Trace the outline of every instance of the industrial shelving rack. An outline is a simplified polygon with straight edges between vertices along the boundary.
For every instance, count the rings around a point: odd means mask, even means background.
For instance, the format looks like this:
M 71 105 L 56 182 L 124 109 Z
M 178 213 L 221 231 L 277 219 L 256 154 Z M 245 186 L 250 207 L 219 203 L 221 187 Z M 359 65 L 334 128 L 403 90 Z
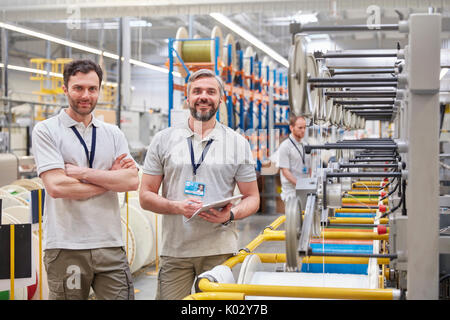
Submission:
M 221 76 L 225 85 L 225 99 L 227 114 L 227 121 L 226 125 L 246 136 L 250 143 L 254 157 L 257 161 L 257 170 L 260 171 L 263 162 L 268 160 L 269 136 L 270 129 L 277 129 L 286 130 L 288 126 L 289 107 L 287 97 L 287 76 L 275 69 L 270 71 L 269 66 L 262 66 L 262 61 L 255 61 L 254 56 L 244 57 L 243 50 L 236 50 L 237 62 L 237 71 L 232 62 L 232 44 L 224 48 L 228 52 L 227 61 L 223 61 L 219 58 L 220 40 L 217 36 L 216 38 L 177 39 L 168 38 L 168 61 L 166 65 L 169 70 L 168 76 L 169 86 L 168 90 L 169 94 L 168 100 L 169 104 L 168 111 L 168 126 L 172 126 L 172 113 L 174 106 L 174 90 L 183 91 L 186 96 L 186 84 L 190 73 L 201 68 L 206 68 L 214 71 L 216 75 Z M 205 40 L 213 41 L 215 54 L 213 62 L 191 63 L 184 62 L 180 54 L 173 45 L 178 41 L 197 41 Z M 175 66 L 185 71 L 184 85 L 175 84 L 174 77 Z M 249 75 L 244 70 L 244 59 L 249 59 Z M 269 121 L 269 110 L 273 110 L 273 121 L 275 125 Z M 269 80 L 272 71 L 274 83 Z M 218 112 L 216 117 L 220 122 L 220 113 Z M 244 105 L 248 105 L 248 109 L 245 113 Z M 235 121 L 236 111 L 239 121 Z M 256 113 L 257 123 L 253 120 Z M 262 77 L 264 71 L 266 76 Z M 233 70 L 235 75 L 233 80 Z

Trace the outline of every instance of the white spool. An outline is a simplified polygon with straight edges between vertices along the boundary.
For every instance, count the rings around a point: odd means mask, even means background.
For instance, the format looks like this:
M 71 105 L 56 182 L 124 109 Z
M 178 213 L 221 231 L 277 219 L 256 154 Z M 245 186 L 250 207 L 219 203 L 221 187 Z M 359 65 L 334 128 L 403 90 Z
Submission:
M 223 61 L 224 65 L 228 65 L 229 49 L 229 45 L 231 45 L 231 64 L 232 68 L 231 73 L 231 81 L 233 81 L 235 76 L 235 73 L 238 69 L 238 64 L 236 52 L 236 43 L 232 34 L 227 34 L 224 41 L 223 56 Z
M 268 56 L 264 56 L 261 66 L 261 75 L 262 79 L 266 82 L 270 79 L 270 66 L 271 60 Z M 267 68 L 269 65 L 269 77 L 267 77 Z
M 357 115 L 355 113 L 351 112 L 351 122 L 350 126 L 352 130 L 357 129 Z
M 219 105 L 219 122 L 227 126 L 228 126 L 228 112 L 226 103 L 222 100 Z
M 198 276 L 198 279 L 205 278 L 209 279 L 211 282 L 220 283 L 229 283 L 233 284 L 236 283 L 232 272 L 230 267 L 223 265 L 219 265 L 214 267 L 214 268 L 203 273 Z
M 27 206 L 10 206 L 12 207 L 4 208 L 1 213 L 6 213 L 13 217 L 19 221 L 19 223 L 25 224 L 26 223 L 31 223 L 31 215 L 30 208 Z
M 0 188 L 5 191 L 6 191 L 11 194 L 12 194 L 16 193 L 17 195 L 21 193 L 27 192 L 29 191 L 25 188 L 21 186 L 17 185 L 9 184 L 11 185 L 6 185 Z
M 150 233 L 151 235 L 151 240 L 146 240 L 141 238 L 137 236 L 136 243 L 137 248 L 139 249 L 141 245 L 142 241 L 151 242 L 151 247 L 149 251 L 145 250 L 147 258 L 145 260 L 143 266 L 145 266 L 155 262 L 156 258 L 156 243 L 161 244 L 162 239 L 161 216 L 150 211 L 145 210 L 140 207 L 139 198 L 135 197 L 131 198 L 129 196 L 129 204 L 133 206 L 140 211 L 140 213 L 147 221 L 151 229 Z M 156 233 L 158 230 L 158 239 L 156 239 Z
M 294 41 L 294 45 L 291 47 L 289 55 L 288 82 L 288 86 L 289 102 L 292 113 L 298 116 L 310 117 L 312 114 L 307 106 L 307 66 L 306 41 L 303 35 L 296 35 Z
M 254 255 L 250 254 L 252 255 L 247 255 L 242 264 L 241 267 L 237 282 L 237 284 L 249 284 L 253 278 L 254 274 L 259 268 L 261 264 L 261 261 L 258 255 Z
M 335 110 L 334 125 L 335 125 L 339 127 L 343 126 L 342 125 L 343 113 L 343 107 L 339 105 L 335 105 Z
M 315 118 L 315 123 L 319 125 L 324 123 L 326 121 L 330 121 L 326 119 L 328 118 L 329 120 L 328 114 L 327 103 L 331 100 L 326 98 L 324 94 L 326 89 L 322 88 L 318 88 L 314 90 L 318 91 L 317 92 L 317 96 L 318 100 L 315 113 L 314 112 Z M 324 67 L 322 67 L 319 71 L 319 77 L 322 78 L 331 78 L 331 75 L 328 69 Z M 329 108 L 331 109 L 331 105 Z
M 181 27 L 177 29 L 176 37 L 174 37 L 178 40 L 179 39 L 187 39 L 188 37 L 188 32 L 185 27 Z M 182 49 L 183 41 L 175 41 L 174 44 L 174 48 L 177 52 L 180 57 L 182 57 Z M 187 75 L 187 73 L 183 66 L 178 66 L 178 71 L 182 76 L 184 79 Z M 176 63 L 180 63 L 180 61 L 177 56 L 174 56 L 174 62 Z
M 252 66 L 251 62 L 252 58 L 251 60 L 252 57 L 254 63 L 255 53 L 252 47 L 250 46 L 248 46 L 245 51 L 244 53 L 243 60 L 243 69 L 245 76 L 250 76 L 251 74 L 251 66 Z M 246 84 L 247 88 L 250 88 L 251 79 L 245 79 L 244 82 Z
M 36 180 L 30 179 L 32 180 L 26 179 L 20 179 L 11 183 L 11 184 L 21 186 L 30 191 L 35 190 L 42 189 L 43 187 L 43 185 Z
M 134 238 L 135 242 L 135 256 L 133 262 L 130 266 L 131 273 L 133 273 L 143 267 L 145 263 L 148 259 L 154 249 L 153 237 L 151 225 L 145 216 L 141 212 L 141 211 L 132 205 L 128 204 L 128 224 L 133 233 Z M 126 205 L 121 208 L 121 214 L 122 218 L 126 221 L 127 210 Z
M 0 199 L 2 199 L 2 208 L 6 208 L 14 206 L 26 206 L 28 205 L 27 201 L 19 197 L 14 196 L 9 194 L 8 192 L 1 190 L 0 195 Z
M 334 106 L 333 99 L 331 98 L 327 98 L 325 104 L 325 121 L 329 124 L 333 124 L 334 120 L 335 107 Z
M 293 272 L 301 270 L 301 260 L 298 253 L 298 246 L 301 233 L 302 222 L 301 219 L 301 213 L 302 207 L 300 202 L 298 198 L 296 196 L 289 198 L 285 201 L 286 205 L 285 212 L 286 217 L 285 226 L 285 242 L 286 264 L 286 268 L 288 272 Z
M 307 68 L 308 78 L 317 78 L 318 76 L 318 68 L 316 60 L 313 54 L 308 54 L 307 57 Z M 318 88 L 315 88 L 310 90 L 310 94 L 311 102 L 310 111 L 315 115 L 317 115 L 319 110 L 319 92 Z

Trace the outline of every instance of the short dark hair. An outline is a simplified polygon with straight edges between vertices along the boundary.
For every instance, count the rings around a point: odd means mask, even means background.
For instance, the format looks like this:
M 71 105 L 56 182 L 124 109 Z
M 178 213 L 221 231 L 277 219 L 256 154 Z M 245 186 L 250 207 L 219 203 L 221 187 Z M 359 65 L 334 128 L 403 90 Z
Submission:
M 63 74 L 64 84 L 67 88 L 68 84 L 69 78 L 79 72 L 86 74 L 91 71 L 95 71 L 99 78 L 99 87 L 101 86 L 102 80 L 103 72 L 100 66 L 96 63 L 91 60 L 87 59 L 82 59 L 80 60 L 75 60 L 65 65 Z

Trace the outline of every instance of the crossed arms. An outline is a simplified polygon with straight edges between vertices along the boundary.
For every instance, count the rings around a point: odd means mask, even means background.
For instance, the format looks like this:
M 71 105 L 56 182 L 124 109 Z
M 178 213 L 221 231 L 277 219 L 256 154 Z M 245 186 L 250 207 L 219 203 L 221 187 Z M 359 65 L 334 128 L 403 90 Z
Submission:
M 80 167 L 70 164 L 65 164 L 65 170 L 61 169 L 54 169 L 41 173 L 40 177 L 43 181 L 46 190 L 52 198 L 61 198 L 77 200 L 85 199 L 102 194 L 108 191 L 122 192 L 134 190 L 138 189 L 139 181 L 136 167 L 132 159 L 124 159 L 127 155 L 122 153 L 114 162 L 112 167 L 108 170 L 103 170 Z

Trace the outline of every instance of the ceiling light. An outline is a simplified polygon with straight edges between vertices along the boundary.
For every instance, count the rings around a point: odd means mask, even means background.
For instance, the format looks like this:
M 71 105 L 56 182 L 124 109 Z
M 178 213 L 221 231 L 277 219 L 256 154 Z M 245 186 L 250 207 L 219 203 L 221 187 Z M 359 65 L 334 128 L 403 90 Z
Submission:
M 239 35 L 246 40 L 259 49 L 263 51 L 284 66 L 288 68 L 288 60 L 283 57 L 274 50 L 268 46 L 251 34 L 233 22 L 227 17 L 220 13 L 210 13 L 210 16 L 231 30 Z

